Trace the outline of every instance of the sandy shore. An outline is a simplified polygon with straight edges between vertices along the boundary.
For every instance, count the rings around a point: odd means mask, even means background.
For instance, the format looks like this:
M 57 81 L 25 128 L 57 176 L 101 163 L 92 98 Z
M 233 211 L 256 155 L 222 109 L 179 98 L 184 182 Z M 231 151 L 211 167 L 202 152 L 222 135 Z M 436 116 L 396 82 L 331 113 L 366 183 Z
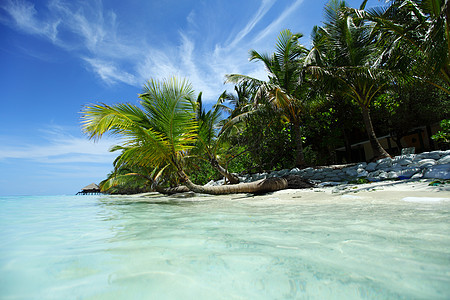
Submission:
M 292 198 L 297 200 L 297 197 L 303 201 L 338 201 L 359 199 L 361 200 L 366 199 L 372 201 L 399 201 L 427 203 L 446 202 L 450 202 L 450 183 L 433 186 L 428 185 L 434 180 L 428 179 L 422 179 L 420 180 L 386 181 L 363 184 L 345 184 L 333 187 L 323 187 L 301 190 L 284 190 L 273 193 L 281 198 L 286 199 Z
M 126 196 L 126 198 L 156 199 L 164 201 L 164 199 L 193 201 L 219 199 L 240 200 L 238 199 L 272 200 L 283 202 L 301 201 L 314 202 L 343 201 L 366 200 L 372 202 L 383 201 L 393 201 L 427 203 L 435 203 L 450 202 L 450 183 L 433 186 L 428 185 L 434 180 L 428 179 L 421 179 L 419 180 L 385 181 L 363 184 L 344 184 L 336 186 L 324 187 L 318 187 L 306 189 L 287 189 L 263 195 L 238 194 L 232 195 L 215 196 L 207 195 L 199 195 L 192 193 L 181 194 L 170 196 L 163 196 L 157 193 L 148 193 Z

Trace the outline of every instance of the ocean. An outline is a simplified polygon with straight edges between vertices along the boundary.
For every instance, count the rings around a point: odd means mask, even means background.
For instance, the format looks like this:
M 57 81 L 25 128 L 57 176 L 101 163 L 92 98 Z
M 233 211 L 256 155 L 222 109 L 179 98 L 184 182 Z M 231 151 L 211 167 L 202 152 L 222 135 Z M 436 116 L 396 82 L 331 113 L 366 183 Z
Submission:
M 418 203 L 411 201 L 383 201 L 369 202 L 350 197 L 339 201 L 303 201 L 300 197 L 282 201 L 274 196 L 251 197 L 244 195 L 183 198 L 174 198 L 156 195 L 146 198 L 101 196 L 38 196 L 0 197 L 0 299 L 450 299 L 450 202 Z

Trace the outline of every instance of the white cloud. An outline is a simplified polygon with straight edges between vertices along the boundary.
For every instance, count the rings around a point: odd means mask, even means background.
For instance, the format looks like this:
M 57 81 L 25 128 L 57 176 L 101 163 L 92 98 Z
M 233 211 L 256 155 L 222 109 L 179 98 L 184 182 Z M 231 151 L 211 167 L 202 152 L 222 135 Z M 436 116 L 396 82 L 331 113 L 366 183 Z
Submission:
M 109 61 L 104 61 L 100 59 L 84 57 L 83 59 L 88 62 L 94 72 L 98 74 L 106 83 L 111 84 L 118 82 L 122 82 L 131 85 L 138 85 L 138 80 L 135 75 L 129 73 L 117 67 L 113 62 Z
M 118 140 L 106 137 L 95 143 L 83 137 L 76 137 L 71 135 L 64 129 L 58 126 L 53 125 L 46 130 L 41 130 L 43 137 L 39 143 L 30 143 L 25 140 L 21 140 L 16 138 L 12 138 L 8 136 L 0 136 L 0 143 L 2 146 L 0 149 L 0 160 L 9 159 L 26 159 L 36 161 L 43 163 L 106 163 L 111 164 L 118 153 L 110 153 L 109 150 L 112 146 L 118 143 Z
M 11 0 L 5 2 L 2 8 L 8 12 L 14 21 L 14 25 L 18 27 L 21 30 L 26 32 L 30 34 L 34 34 L 46 37 L 53 41 L 56 41 L 57 31 L 58 33 L 58 26 L 60 23 L 60 19 L 52 20 L 42 21 L 36 18 L 37 12 L 35 6 L 31 3 L 26 1 L 20 0 Z
M 303 2 L 303 0 L 296 0 L 293 4 L 288 6 L 277 19 L 276 19 L 271 23 L 254 38 L 253 41 L 254 43 L 258 43 L 269 35 L 282 30 L 281 26 L 282 22 L 292 14 Z
M 280 30 L 284 19 L 290 16 L 301 4 L 303 0 L 298 0 L 284 11 L 269 25 L 259 32 L 255 32 L 255 28 L 266 17 L 276 0 L 262 0 L 260 5 L 243 28 L 231 28 L 229 32 L 238 32 L 224 40 L 221 36 L 203 36 L 202 23 L 195 21 L 210 18 L 203 10 L 193 9 L 186 14 L 187 28 L 179 31 L 179 35 L 168 44 L 147 43 L 145 36 L 135 37 L 123 35 L 125 23 L 120 20 L 120 11 L 116 12 L 105 10 L 100 0 L 83 2 L 59 0 L 50 0 L 46 11 L 37 11 L 33 4 L 24 0 L 10 0 L 3 7 L 19 30 L 46 38 L 56 46 L 69 50 L 80 59 L 87 63 L 88 70 L 93 71 L 103 81 L 109 84 L 123 83 L 140 88 L 150 77 L 165 78 L 173 76 L 189 78 L 197 92 L 203 91 L 205 101 L 215 101 L 225 88 L 223 83 L 225 74 L 238 73 L 247 74 L 265 78 L 262 64 L 248 62 L 248 51 L 256 46 L 259 50 L 260 42 L 270 34 Z M 163 31 L 155 34 L 164 35 Z M 267 41 L 272 45 L 274 41 Z M 256 36 L 253 40 L 249 38 Z
M 275 0 L 263 0 L 260 7 L 259 8 L 253 17 L 247 24 L 234 38 L 234 39 L 228 46 L 233 48 L 234 47 L 246 36 L 264 16 L 269 10 L 275 2 Z

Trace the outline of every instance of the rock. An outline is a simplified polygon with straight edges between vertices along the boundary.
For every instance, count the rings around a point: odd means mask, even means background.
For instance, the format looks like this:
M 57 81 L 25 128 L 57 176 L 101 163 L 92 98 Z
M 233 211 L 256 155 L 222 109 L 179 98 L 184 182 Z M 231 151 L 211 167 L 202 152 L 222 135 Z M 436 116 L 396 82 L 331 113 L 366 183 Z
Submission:
M 366 178 L 371 181 L 378 181 L 380 180 L 379 176 L 381 175 L 379 174 L 385 173 L 384 171 L 380 170 L 375 170 L 377 171 L 370 172 L 367 176 Z
M 214 186 L 215 185 L 215 181 L 213 180 L 209 181 L 209 182 L 204 185 L 206 186 Z
M 402 179 L 407 179 L 411 178 L 414 174 L 418 173 L 422 170 L 419 168 L 408 168 L 397 172 L 397 178 Z
M 436 160 L 432 159 L 423 159 L 421 160 L 417 163 L 419 167 L 426 168 L 428 168 L 436 164 L 437 163 Z
M 423 176 L 425 178 L 446 179 L 450 179 L 450 162 L 449 164 L 445 164 L 437 165 L 433 166 L 426 170 Z
M 415 174 L 410 178 L 413 179 L 419 179 L 423 177 L 423 174 L 420 172 Z
M 327 182 L 323 182 L 319 184 L 318 183 L 318 187 L 336 186 L 343 184 L 342 183 L 342 182 L 326 181 Z
M 391 172 L 386 173 L 386 178 L 389 179 L 393 179 L 398 178 L 398 176 L 397 172 L 393 171 L 389 171 Z
M 441 156 L 439 152 L 437 151 L 433 151 L 435 152 L 424 152 L 416 156 L 416 159 L 432 159 L 436 160 L 440 159 Z
M 312 175 L 314 176 L 311 176 L 311 179 L 316 180 L 321 180 L 325 178 L 324 174 L 320 173 L 322 172 L 318 172 Z
M 442 164 L 449 164 L 450 162 L 450 154 L 445 156 L 444 156 L 440 159 L 437 161 L 437 164 L 441 165 Z
M 350 177 L 356 177 L 358 174 L 357 170 L 353 168 L 349 168 L 345 170 L 345 174 Z
M 299 189 L 310 188 L 314 186 L 312 183 L 306 180 L 300 176 L 296 175 L 287 175 L 282 178 L 285 178 L 287 180 L 288 184 L 288 189 Z
M 386 170 L 387 169 L 391 167 L 393 163 L 392 160 L 393 162 L 392 158 L 388 157 L 387 158 L 381 159 L 376 162 L 378 163 L 376 169 Z
M 388 173 L 384 171 L 382 171 L 378 176 L 379 180 L 384 180 L 388 178 Z
M 296 174 L 300 173 L 301 170 L 298 168 L 292 168 L 294 169 L 290 170 L 289 174 L 292 175 L 298 175 Z
M 343 177 L 335 176 L 330 176 L 332 177 L 328 177 L 327 176 L 326 181 L 333 182 L 340 182 L 344 181 L 344 178 Z
M 360 163 L 357 165 L 357 169 L 362 169 L 366 168 L 367 164 L 366 162 L 361 162 L 363 163 Z
M 365 171 L 371 172 L 376 170 L 377 163 L 373 162 L 372 162 L 368 164 L 365 169 L 367 170 Z
M 406 166 L 412 163 L 413 161 L 413 159 L 411 158 L 402 158 L 400 159 L 394 159 L 393 161 L 393 165 Z
M 357 172 L 357 177 L 367 177 L 369 173 L 369 172 L 363 169 L 358 169 Z

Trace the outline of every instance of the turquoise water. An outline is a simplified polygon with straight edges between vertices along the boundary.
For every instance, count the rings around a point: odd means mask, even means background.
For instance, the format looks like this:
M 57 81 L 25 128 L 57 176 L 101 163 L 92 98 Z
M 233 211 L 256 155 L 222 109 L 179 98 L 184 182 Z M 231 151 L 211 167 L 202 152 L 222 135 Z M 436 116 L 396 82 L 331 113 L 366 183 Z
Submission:
M 428 203 L 416 203 L 401 201 L 393 203 L 371 202 L 355 199 L 336 201 L 278 201 L 270 197 L 198 198 L 185 199 L 165 198 L 115 198 L 104 196 L 54 196 L 50 197 L 0 197 L 0 299 L 305 299 L 446 299 L 450 298 L 450 202 Z

